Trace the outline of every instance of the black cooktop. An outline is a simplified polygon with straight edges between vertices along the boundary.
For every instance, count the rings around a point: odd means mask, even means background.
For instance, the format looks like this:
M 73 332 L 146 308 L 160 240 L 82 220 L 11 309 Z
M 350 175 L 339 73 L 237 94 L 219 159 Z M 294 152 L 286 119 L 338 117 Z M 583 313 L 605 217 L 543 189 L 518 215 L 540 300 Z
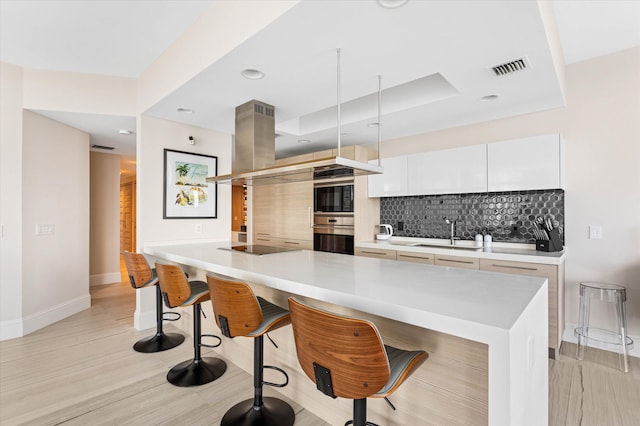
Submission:
M 224 247 L 219 249 L 230 251 L 237 251 L 257 255 L 272 254 L 277 253 L 294 251 L 298 251 L 298 249 L 294 249 L 261 245 L 235 245 L 237 246 Z

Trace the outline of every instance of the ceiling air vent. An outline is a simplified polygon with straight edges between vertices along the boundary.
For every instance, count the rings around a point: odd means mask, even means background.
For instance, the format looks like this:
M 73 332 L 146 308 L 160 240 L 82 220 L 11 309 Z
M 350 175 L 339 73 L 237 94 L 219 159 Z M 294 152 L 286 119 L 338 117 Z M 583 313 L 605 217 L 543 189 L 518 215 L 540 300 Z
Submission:
M 106 150 L 114 150 L 114 147 L 99 145 L 95 144 L 91 146 L 93 147 L 91 148 Z
M 500 76 L 523 70 L 529 67 L 525 58 L 521 58 L 513 61 L 492 67 L 492 71 L 493 70 L 496 76 Z

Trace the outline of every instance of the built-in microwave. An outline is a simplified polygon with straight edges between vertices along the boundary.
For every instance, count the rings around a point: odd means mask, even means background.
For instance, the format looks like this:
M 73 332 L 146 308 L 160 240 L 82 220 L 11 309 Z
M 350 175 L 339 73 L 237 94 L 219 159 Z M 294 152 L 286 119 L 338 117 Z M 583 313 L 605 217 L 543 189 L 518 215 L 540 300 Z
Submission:
M 354 186 L 353 181 L 346 181 L 342 182 L 334 182 L 316 183 L 314 186 L 314 212 L 319 213 L 353 213 L 354 209 Z

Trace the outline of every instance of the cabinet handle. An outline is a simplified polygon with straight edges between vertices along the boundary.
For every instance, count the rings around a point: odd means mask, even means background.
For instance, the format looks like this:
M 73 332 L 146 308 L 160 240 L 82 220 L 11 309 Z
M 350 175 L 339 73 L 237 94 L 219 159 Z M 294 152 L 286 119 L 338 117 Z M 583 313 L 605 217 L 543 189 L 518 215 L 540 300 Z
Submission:
M 382 252 L 378 252 L 368 251 L 362 250 L 361 253 L 368 254 L 380 255 L 385 256 L 389 254 L 387 253 Z
M 285 244 L 291 244 L 298 245 L 302 244 L 300 242 L 284 241 Z
M 258 232 L 257 235 L 270 236 L 270 234 L 268 233 L 262 233 Z
M 419 259 L 423 259 L 428 260 L 432 258 L 430 257 L 415 256 L 409 255 L 398 255 L 398 257 L 412 258 Z
M 475 262 L 471 261 L 457 260 L 451 259 L 437 258 L 438 261 L 450 262 L 457 263 L 468 264 L 472 264 Z
M 308 218 L 309 228 L 313 228 L 312 208 L 313 207 L 308 207 Z
M 267 242 L 271 240 L 268 239 L 258 238 L 255 239 L 258 241 L 267 241 Z
M 493 267 L 503 268 L 512 269 L 524 270 L 533 271 L 538 271 L 538 268 L 532 267 L 511 266 L 507 265 L 506 265 L 492 264 Z

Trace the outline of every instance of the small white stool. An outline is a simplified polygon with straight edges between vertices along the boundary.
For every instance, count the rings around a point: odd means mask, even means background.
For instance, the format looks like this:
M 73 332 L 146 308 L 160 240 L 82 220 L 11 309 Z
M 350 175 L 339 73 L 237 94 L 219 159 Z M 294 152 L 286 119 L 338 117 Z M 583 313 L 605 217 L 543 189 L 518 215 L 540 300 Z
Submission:
M 609 344 L 618 345 L 620 354 L 620 369 L 625 372 L 628 372 L 628 350 L 633 347 L 633 340 L 627 336 L 626 313 L 625 309 L 626 295 L 626 288 L 618 285 L 596 282 L 584 282 L 580 284 L 580 298 L 579 321 L 578 327 L 574 329 L 574 334 L 578 339 L 578 343 L 576 357 L 582 361 L 584 354 L 584 347 L 588 345 L 588 340 L 591 339 L 602 343 Z M 590 302 L 592 297 L 597 297 L 602 301 L 611 302 L 615 303 L 617 318 L 618 329 L 615 331 L 606 330 L 590 327 L 589 323 L 590 307 Z

